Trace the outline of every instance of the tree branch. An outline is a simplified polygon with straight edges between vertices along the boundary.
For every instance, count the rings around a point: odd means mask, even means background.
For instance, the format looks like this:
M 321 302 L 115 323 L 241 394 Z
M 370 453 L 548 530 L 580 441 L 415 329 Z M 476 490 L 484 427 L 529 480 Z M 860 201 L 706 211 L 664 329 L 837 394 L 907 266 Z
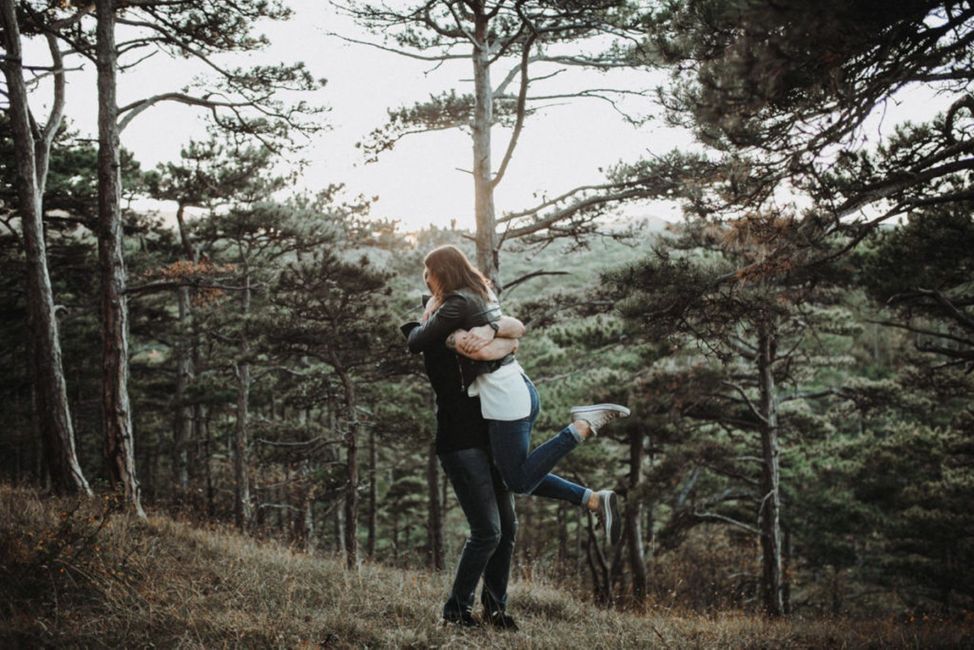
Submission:
M 865 319 L 867 322 L 902 329 L 917 334 L 926 335 L 949 340 L 969 346 L 974 346 L 974 340 L 967 339 L 946 333 L 943 333 L 916 327 L 909 324 L 892 321 L 883 320 Z
M 704 512 L 692 512 L 693 516 L 702 520 L 713 521 L 717 521 L 737 527 L 759 536 L 761 534 L 760 530 L 753 526 L 744 523 L 727 516 L 716 513 Z
M 468 55 L 443 54 L 435 56 L 427 56 L 408 51 L 381 45 L 376 43 L 354 39 L 335 33 L 326 33 L 326 36 L 332 36 L 344 41 L 354 44 L 366 46 L 414 59 L 423 61 L 440 62 L 448 60 L 456 60 L 469 59 Z M 454 46 L 446 46 L 447 51 Z
M 944 309 L 945 311 L 959 323 L 969 329 L 974 330 L 974 319 L 959 310 L 956 305 L 939 290 L 931 290 L 919 288 L 915 293 L 925 296 L 934 298 Z
M 321 436 L 305 441 L 275 441 L 259 438 L 255 440 L 255 442 L 273 447 L 292 448 L 308 447 L 315 445 L 319 445 L 323 446 L 330 445 L 344 444 L 344 439 L 336 439 L 328 440 Z
M 536 38 L 536 34 L 532 34 L 528 39 L 523 48 L 521 62 L 521 80 L 516 107 L 516 118 L 512 133 L 498 170 L 491 182 L 491 187 L 496 188 L 504 176 L 518 142 L 524 124 L 526 99 L 529 82 L 528 69 L 528 62 L 530 51 Z
M 139 100 L 119 108 L 117 113 L 121 115 L 128 112 L 119 122 L 119 129 L 120 133 L 138 115 L 152 106 L 163 101 L 172 101 L 188 105 L 199 106 L 213 109 L 221 107 L 228 108 L 253 107 L 255 102 L 251 100 L 240 102 L 215 101 L 202 97 L 197 97 L 177 92 L 170 92 Z
M 505 294 L 510 292 L 511 289 L 524 282 L 533 278 L 542 276 L 561 275 L 570 275 L 570 272 L 566 271 L 551 271 L 539 270 L 525 274 L 510 282 L 504 284 Z
M 751 413 L 763 423 L 768 425 L 768 420 L 766 416 L 760 413 L 756 406 L 746 393 L 746 391 L 739 385 L 735 383 L 727 381 L 722 381 L 721 384 L 734 390 L 743 398 Z

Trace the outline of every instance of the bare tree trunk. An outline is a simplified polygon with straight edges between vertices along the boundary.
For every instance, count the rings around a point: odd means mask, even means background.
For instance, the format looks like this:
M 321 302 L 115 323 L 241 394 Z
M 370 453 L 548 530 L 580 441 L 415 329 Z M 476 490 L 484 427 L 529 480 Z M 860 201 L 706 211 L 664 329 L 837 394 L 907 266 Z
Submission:
M 640 430 L 634 428 L 629 435 L 629 453 L 630 459 L 629 493 L 626 503 L 625 521 L 627 536 L 628 556 L 634 597 L 639 604 L 646 598 L 647 577 L 642 537 L 641 523 L 642 505 L 639 493 L 642 479 L 643 446 L 644 436 Z
M 305 551 L 309 553 L 313 551 L 315 547 L 315 528 L 313 507 L 314 503 L 315 493 L 314 485 L 312 478 L 311 462 L 308 460 L 302 460 L 300 471 L 303 485 L 302 490 L 301 516 L 303 543 Z
M 567 576 L 568 540 L 568 535 L 567 524 L 569 505 L 567 502 L 559 501 L 557 506 L 556 517 L 556 523 L 558 530 L 558 542 L 556 575 L 561 579 Z
M 344 404 L 347 428 L 345 435 L 346 459 L 346 485 L 344 509 L 345 515 L 344 543 L 346 558 L 346 564 L 348 568 L 356 568 L 358 563 L 357 545 L 358 499 L 357 434 L 358 424 L 357 420 L 355 390 L 351 379 L 338 362 L 334 358 L 334 366 L 341 380 L 344 390 Z
M 14 0 L 1 0 L 0 5 L 0 22 L 3 26 L 3 44 L 6 55 L 1 66 L 7 83 L 8 114 L 16 152 L 17 190 L 25 254 L 29 345 L 31 352 L 31 378 L 36 410 L 34 414 L 52 487 L 55 492 L 92 494 L 78 462 L 64 376 L 59 331 L 48 267 L 43 222 L 43 201 L 52 143 L 62 122 L 65 86 L 63 65 L 57 42 L 53 36 L 47 36 L 54 66 L 54 101 L 48 121 L 35 140 L 23 71 L 21 39 Z
M 777 407 L 773 369 L 776 353 L 775 336 L 770 323 L 764 321 L 759 324 L 758 347 L 758 360 L 760 399 L 759 410 L 764 419 L 761 429 L 762 455 L 762 500 L 759 512 L 763 563 L 762 591 L 766 612 L 774 617 L 784 615 L 782 579 L 782 547 L 781 540 L 779 483 L 780 479 Z
M 178 290 L 178 308 L 179 330 L 176 334 L 173 349 L 176 365 L 176 377 L 174 400 L 173 436 L 171 452 L 171 459 L 174 484 L 181 497 L 185 494 L 189 484 L 188 467 L 188 455 L 189 433 L 193 418 L 192 410 L 187 404 L 187 389 L 193 374 L 191 357 L 186 338 L 186 327 L 189 317 L 189 289 L 181 286 Z
M 333 518 L 335 541 L 335 547 L 340 554 L 346 554 L 345 537 L 345 527 L 343 517 L 343 508 L 335 507 L 333 513 Z M 327 402 L 328 406 L 327 414 L 328 420 L 328 427 L 331 432 L 337 432 L 339 423 L 337 403 L 333 396 L 329 394 Z M 340 452 L 337 447 L 329 447 L 328 454 L 329 460 L 338 463 L 340 460 Z
M 101 291 L 103 378 L 103 396 L 102 403 L 106 440 L 106 453 L 112 487 L 122 486 L 126 500 L 140 517 L 145 517 L 141 502 L 141 493 L 136 474 L 130 403 L 128 391 L 128 314 L 126 292 L 126 271 L 124 262 L 119 142 L 116 93 L 117 53 L 115 42 L 115 0 L 102 0 L 96 4 L 97 26 L 96 31 L 99 147 L 98 156 L 99 221 L 98 230 Z
M 369 480 L 369 491 L 367 521 L 367 548 L 366 552 L 369 559 L 374 558 L 376 542 L 377 493 L 376 476 L 377 454 L 374 431 L 370 426 L 368 437 L 368 450 L 369 464 L 368 468 Z
M 207 512 L 210 517 L 214 517 L 216 513 L 215 490 L 211 467 L 211 442 L 209 434 L 209 416 L 205 414 L 200 421 L 201 428 L 197 434 L 202 441 L 203 455 L 203 466 L 206 489 Z
M 575 542 L 574 546 L 575 558 L 575 571 L 576 575 L 581 575 L 582 571 L 582 562 L 583 558 L 582 547 L 582 532 L 583 528 L 581 520 L 582 517 L 587 517 L 587 512 L 585 515 L 581 514 L 581 510 L 577 510 L 577 515 L 575 531 Z
M 440 485 L 435 442 L 430 444 L 427 456 L 428 515 L 427 529 L 428 533 L 429 561 L 430 568 L 440 571 L 444 569 L 443 535 L 443 519 L 441 509 L 439 489 Z
M 789 527 L 783 525 L 783 583 L 782 590 L 783 612 L 787 615 L 791 613 L 791 585 L 790 570 L 792 557 L 791 536 L 791 532 Z
M 247 435 L 249 411 L 249 399 L 251 382 L 249 358 L 250 348 L 248 334 L 245 329 L 241 333 L 239 359 L 236 364 L 237 392 L 233 453 L 235 486 L 234 497 L 234 507 L 235 523 L 238 529 L 244 530 L 251 519 L 251 503 L 247 459 Z M 243 327 L 246 328 L 251 306 L 250 273 L 245 264 L 244 269 L 242 300 Z
M 336 547 L 339 553 L 344 554 L 346 553 L 345 537 L 345 527 L 343 509 L 336 507 L 334 513 L 334 530 L 336 542 Z
M 186 404 L 187 399 L 186 392 L 195 374 L 193 349 L 196 345 L 191 319 L 192 314 L 190 288 L 185 286 L 178 289 L 178 319 L 179 327 L 176 335 L 173 353 L 176 361 L 176 377 L 172 450 L 171 460 L 173 468 L 174 483 L 178 491 L 185 493 L 189 483 L 189 467 L 188 456 L 190 431 L 198 426 L 197 414 L 193 408 Z M 185 205 L 179 201 L 176 216 L 179 233 L 187 258 L 191 261 L 195 261 L 195 253 L 189 239 L 184 217 Z
M 502 288 L 498 276 L 498 258 L 493 178 L 491 156 L 491 131 L 493 119 L 493 91 L 490 78 L 490 66 L 491 52 L 489 38 L 489 18 L 485 15 L 482 4 L 477 2 L 474 37 L 476 42 L 473 49 L 472 59 L 474 70 L 474 96 L 475 102 L 472 129 L 473 151 L 473 171 L 475 195 L 476 249 L 477 265 L 498 291 Z
M 592 513 L 587 510 L 587 530 L 586 557 L 593 581 L 593 589 L 596 602 L 606 605 L 611 606 L 612 602 L 611 579 L 610 570 L 603 552 L 595 533 Z
M 204 368 L 200 342 L 200 335 L 192 307 L 193 291 L 189 288 L 184 286 L 185 296 L 185 314 L 184 328 L 190 340 L 189 350 L 188 379 L 190 383 L 194 383 Z M 188 463 L 190 471 L 195 474 L 199 469 L 195 463 L 205 463 L 204 474 L 209 481 L 209 448 L 206 406 L 197 400 L 190 408 L 191 416 L 191 436 L 195 443 L 196 450 L 204 452 L 206 458 L 194 458 L 194 463 Z M 198 253 L 192 241 L 185 219 L 185 205 L 180 201 L 177 210 L 176 217 L 180 239 L 186 260 L 194 263 L 198 262 Z M 181 307 L 181 321 L 183 312 Z M 183 299 L 183 293 L 179 298 Z
M 142 462 L 138 465 L 144 469 L 144 480 L 140 481 L 142 485 L 142 494 L 151 500 L 156 500 L 158 492 L 156 479 L 159 475 L 159 465 L 160 453 L 163 449 L 161 435 L 157 432 L 154 437 L 154 440 L 149 440 L 148 437 L 143 437 L 143 443 L 140 447 L 142 458 Z M 133 436 L 137 433 L 133 431 Z
M 611 581 L 610 586 L 614 594 L 618 594 L 619 598 L 613 597 L 615 602 L 625 602 L 625 597 L 628 592 L 627 583 L 627 577 L 623 568 L 628 555 L 626 549 L 627 542 L 629 538 L 629 532 L 625 528 L 625 521 L 621 533 L 620 542 L 611 548 L 610 577 Z

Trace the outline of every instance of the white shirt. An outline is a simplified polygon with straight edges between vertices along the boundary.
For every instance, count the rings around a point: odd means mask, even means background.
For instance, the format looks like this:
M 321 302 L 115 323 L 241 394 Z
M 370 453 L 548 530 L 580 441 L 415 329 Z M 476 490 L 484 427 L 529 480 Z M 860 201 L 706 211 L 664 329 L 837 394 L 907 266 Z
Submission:
M 472 397 L 480 396 L 483 418 L 490 420 L 509 421 L 518 420 L 528 417 L 531 411 L 531 396 L 523 377 L 523 369 L 516 360 L 490 373 L 485 373 L 478 376 L 468 389 L 468 395 Z

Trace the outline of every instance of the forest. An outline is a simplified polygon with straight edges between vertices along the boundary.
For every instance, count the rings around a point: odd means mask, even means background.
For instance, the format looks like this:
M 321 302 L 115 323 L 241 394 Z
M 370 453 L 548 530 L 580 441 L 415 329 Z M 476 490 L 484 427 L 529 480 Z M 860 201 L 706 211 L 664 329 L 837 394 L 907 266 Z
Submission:
M 466 77 L 413 103 L 386 106 L 388 117 L 350 150 L 327 153 L 368 163 L 435 132 L 456 131 L 469 167 L 462 175 L 471 227 L 437 222 L 410 228 L 338 177 L 308 189 L 300 161 L 322 129 L 342 130 L 319 101 L 342 102 L 303 62 L 274 60 L 262 31 L 296 11 L 285 0 L 0 0 L 0 397 L 0 645 L 27 647 L 187 646 L 302 647 L 297 639 L 206 636 L 195 642 L 126 623 L 128 637 L 64 636 L 80 619 L 119 616 L 104 603 L 166 578 L 128 568 L 128 559 L 155 553 L 151 536 L 223 534 L 293 553 L 267 571 L 322 572 L 322 581 L 431 579 L 419 616 L 430 627 L 469 529 L 433 446 L 436 404 L 420 356 L 409 354 L 399 325 L 420 315 L 424 254 L 443 243 L 461 247 L 496 288 L 506 312 L 528 325 L 517 356 L 543 397 L 535 445 L 559 431 L 572 404 L 617 401 L 633 413 L 564 459 L 558 473 L 615 489 L 624 506 L 622 540 L 608 547 L 592 514 L 563 502 L 518 496 L 511 610 L 517 617 L 519 593 L 536 637 L 568 601 L 636 619 L 743 616 L 758 621 L 886 621 L 923 630 L 879 641 L 837 624 L 850 637 L 706 637 L 654 624 L 641 639 L 588 630 L 593 647 L 804 647 L 961 646 L 974 640 L 974 4 L 966 0 L 644 0 L 477 0 L 341 1 L 313 10 L 342 16 L 359 31 L 336 36 L 388 57 L 420 59 L 432 67 L 459 61 Z M 533 205 L 512 205 L 501 192 L 524 165 L 542 165 L 520 144 L 536 123 L 557 119 L 558 102 L 594 101 L 626 117 L 635 138 L 660 122 L 688 134 L 685 146 L 661 149 L 648 137 L 643 158 L 620 160 L 577 188 L 539 187 Z M 200 114 L 207 127 L 168 162 L 145 165 L 127 141 L 127 126 L 174 102 Z M 149 55 L 208 71 L 191 85 L 129 102 L 132 80 Z M 349 632 L 338 618 L 318 647 L 446 645 L 448 637 Z M 82 78 L 96 84 L 97 106 L 71 103 Z M 655 74 L 656 87 L 608 87 L 637 74 Z M 564 70 L 583 86 L 548 91 L 544 84 Z M 890 124 L 885 111 L 920 101 L 911 119 Z M 97 112 L 97 132 L 81 130 L 72 116 Z M 116 565 L 99 549 L 122 543 Z M 565 138 L 598 124 L 565 124 Z

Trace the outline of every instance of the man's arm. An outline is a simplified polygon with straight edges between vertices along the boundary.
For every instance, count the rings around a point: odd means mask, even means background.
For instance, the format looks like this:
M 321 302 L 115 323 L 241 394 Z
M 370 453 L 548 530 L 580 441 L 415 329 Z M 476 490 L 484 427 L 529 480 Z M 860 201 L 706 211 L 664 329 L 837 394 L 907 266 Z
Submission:
M 478 342 L 484 341 L 476 337 L 470 332 L 460 329 L 450 334 L 446 341 L 447 347 L 455 352 L 473 360 L 486 361 L 502 359 L 509 354 L 517 351 L 520 342 L 515 338 L 497 337 L 483 345 L 478 345 L 476 350 L 468 353 L 463 350 L 464 344 L 468 339 L 477 338 Z
M 526 332 L 526 328 L 524 324 L 516 318 L 509 316 L 502 316 L 497 322 L 498 328 L 495 336 L 498 338 L 518 339 L 523 337 Z M 474 332 L 479 334 L 478 330 L 483 328 L 472 328 Z M 489 325 L 485 326 L 481 326 L 492 330 L 493 328 Z
M 424 315 L 425 321 L 417 325 L 412 325 L 407 334 L 407 344 L 410 352 L 415 353 L 423 352 L 433 345 L 444 341 L 450 333 L 456 329 L 462 322 L 465 299 L 457 293 L 448 297 L 442 305 L 432 307 L 436 310 L 430 315 L 429 311 Z
M 455 351 L 471 358 L 475 354 L 494 340 L 501 338 L 514 339 L 520 338 L 525 334 L 526 329 L 522 322 L 515 318 L 508 316 L 503 316 L 494 322 L 497 326 L 496 334 L 492 324 L 485 325 L 472 328 L 468 331 L 464 331 L 455 338 Z
M 475 360 L 495 360 L 500 359 L 517 350 L 519 345 L 517 340 L 525 334 L 526 329 L 522 322 L 515 318 L 507 316 L 503 316 L 498 320 L 496 333 L 491 325 L 478 326 L 468 331 L 460 329 L 450 334 L 446 342 L 447 347 L 459 354 Z

